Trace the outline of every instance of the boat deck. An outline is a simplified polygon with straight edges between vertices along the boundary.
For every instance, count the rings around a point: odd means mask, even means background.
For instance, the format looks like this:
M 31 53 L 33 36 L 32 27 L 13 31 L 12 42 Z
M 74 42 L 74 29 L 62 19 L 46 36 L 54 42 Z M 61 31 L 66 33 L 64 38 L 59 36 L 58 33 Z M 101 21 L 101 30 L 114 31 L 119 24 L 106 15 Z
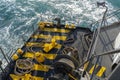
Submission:
M 59 25 L 61 26 L 53 25 L 47 25 L 43 28 L 40 28 L 40 27 L 32 34 L 28 40 L 23 46 L 23 47 L 19 49 L 14 53 L 19 57 L 17 58 L 15 57 L 8 65 L 5 69 L 6 72 L 2 72 L 1 77 L 0 75 L 0 80 L 20 80 L 18 79 L 29 77 L 29 76 L 36 80 L 45 80 L 55 74 L 55 71 L 52 66 L 56 61 L 57 56 L 63 54 L 63 49 L 66 47 L 73 47 L 77 50 L 79 54 L 78 59 L 79 65 L 83 63 L 85 61 L 88 54 L 87 54 L 90 48 L 89 48 L 90 46 L 93 34 L 88 28 L 85 28 L 77 27 L 74 29 L 65 28 L 65 25 Z M 93 54 L 101 54 L 109 51 L 114 50 L 114 43 L 115 39 L 118 34 L 120 30 L 120 23 L 115 23 L 111 25 L 110 26 L 102 27 L 100 31 L 100 34 L 97 41 L 97 45 L 95 47 L 95 53 Z M 96 60 L 96 58 L 94 58 L 92 62 L 90 61 L 88 61 L 92 63 L 93 64 L 89 66 L 85 64 L 84 67 L 86 66 L 87 67 L 86 71 L 91 75 L 94 71 L 93 77 L 94 76 L 92 80 L 97 80 L 95 79 L 104 80 L 104 78 L 108 77 L 112 71 L 111 72 L 112 59 L 112 55 L 107 55 L 99 58 L 97 65 L 97 70 L 96 68 L 95 73 L 93 68 L 94 68 Z M 22 75 L 21 75 L 17 73 L 14 71 L 16 67 L 16 61 L 20 59 L 29 59 L 33 61 L 34 63 L 32 70 L 28 73 L 30 74 Z M 43 58 L 42 56 L 37 62 L 36 56 L 35 58 L 36 53 L 40 54 L 45 57 Z M 45 44 L 50 45 L 52 44 L 52 48 L 49 50 L 44 48 L 46 47 Z M 93 52 L 89 54 L 92 55 Z M 50 42 L 53 40 L 53 43 Z M 22 54 L 21 52 L 22 49 Z M 93 46 L 92 48 L 94 48 Z M 54 43 L 56 44 L 53 44 Z M 38 62 L 39 61 L 41 62 Z
M 17 54 L 18 58 L 13 58 L 16 60 L 12 60 L 5 69 L 6 72 L 1 74 L 0 80 L 18 80 L 22 78 L 24 78 L 26 77 L 22 75 L 21 76 L 15 73 L 15 71 L 14 71 L 16 67 L 16 61 L 19 59 L 24 59 L 28 58 L 32 60 L 34 63 L 34 65 L 31 72 L 25 76 L 27 76 L 31 76 L 33 79 L 38 80 L 42 80 L 46 79 L 51 76 L 55 73 L 51 66 L 55 61 L 55 59 L 58 55 L 62 54 L 62 49 L 67 46 L 71 46 L 77 49 L 79 53 L 80 64 L 84 59 L 86 57 L 89 45 L 90 44 L 88 40 L 86 44 L 86 42 L 84 37 L 86 37 L 83 35 L 88 34 L 92 32 L 88 29 L 86 28 L 77 27 L 74 29 L 65 28 L 65 25 L 58 26 L 56 25 L 50 26 L 52 25 L 46 25 L 45 28 L 41 29 L 39 28 L 31 35 L 29 39 L 24 45 L 22 48 L 17 50 L 15 54 L 16 56 Z M 45 44 L 50 44 L 52 39 L 55 39 L 57 44 L 57 45 L 53 47 L 50 51 L 45 50 Z M 43 55 L 45 59 L 42 59 L 45 61 L 37 62 L 35 58 L 35 53 L 39 53 Z M 19 54 L 19 50 L 21 51 L 22 49 L 22 53 Z

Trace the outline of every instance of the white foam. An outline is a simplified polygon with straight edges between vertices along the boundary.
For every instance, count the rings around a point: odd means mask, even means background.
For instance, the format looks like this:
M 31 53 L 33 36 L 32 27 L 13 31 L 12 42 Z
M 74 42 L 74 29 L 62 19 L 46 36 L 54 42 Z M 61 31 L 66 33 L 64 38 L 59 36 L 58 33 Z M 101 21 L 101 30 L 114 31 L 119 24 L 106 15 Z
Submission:
M 19 6 L 19 8 L 20 10 L 25 12 L 27 10 L 25 9 L 21 6 Z
M 7 5 L 10 4 L 15 4 L 10 6 L 9 7 L 8 12 L 9 11 L 13 9 L 13 8 L 17 10 L 14 10 L 15 15 L 13 19 L 9 25 L 9 27 L 7 23 L 5 27 L 1 28 L 0 29 L 0 44 L 7 53 L 7 50 L 11 48 L 16 49 L 19 47 L 21 47 L 23 44 L 24 43 L 21 38 L 21 35 L 28 30 L 24 30 L 22 31 L 21 30 L 26 27 L 26 28 L 30 28 L 29 26 L 33 24 L 33 21 L 39 19 L 37 20 L 44 21 L 52 21 L 53 18 L 61 16 L 63 17 L 59 17 L 65 20 L 68 20 L 68 22 L 77 23 L 75 24 L 79 25 L 83 22 L 93 22 L 97 20 L 102 18 L 102 13 L 106 10 L 102 8 L 97 8 L 96 3 L 99 0 L 28 0 L 23 3 L 29 3 L 29 6 L 25 5 L 26 6 L 22 6 L 21 4 L 16 4 L 16 0 L 0 0 L 1 4 L 3 4 L 7 6 L 4 8 L 8 7 Z M 37 4 L 36 6 L 35 2 L 40 3 L 44 3 L 50 5 L 53 9 L 52 9 L 48 7 L 49 10 L 44 13 L 43 12 L 37 13 L 39 12 L 35 11 L 34 7 L 37 7 L 42 4 Z M 31 16 L 31 17 L 24 16 L 25 12 L 26 14 L 29 10 L 35 13 L 35 16 Z M 109 10 L 113 10 L 113 6 L 109 3 L 107 1 L 107 5 L 109 8 Z M 29 37 L 31 33 L 30 33 L 31 31 L 28 32 L 24 35 L 28 37 Z M 15 33 L 16 31 L 20 31 L 22 32 L 21 33 L 22 34 L 17 35 Z M 14 25 L 22 22 L 26 22 L 24 24 L 18 25 Z M 59 12 L 54 13 L 53 11 L 54 9 L 56 10 Z M 117 19 L 115 18 L 111 19 L 108 21 L 110 22 L 114 19 L 115 20 Z M 2 18 L 0 18 L 0 20 L 5 20 Z M 9 32 L 12 30 L 13 30 L 13 32 Z M 44 6 L 47 7 L 47 5 Z M 105 1 L 107 0 L 102 0 Z M 12 35 L 11 37 L 9 36 Z M 19 40 L 19 44 L 18 42 Z
M 98 9 L 96 5 L 96 1 L 98 0 L 94 1 L 96 0 L 88 0 L 90 1 L 86 0 L 77 0 L 79 1 L 72 0 L 68 1 L 62 0 L 63 1 L 58 0 L 51 0 L 53 1 L 49 1 L 48 3 L 55 7 L 57 9 L 62 10 L 62 14 L 67 15 L 64 17 L 69 17 L 70 19 L 71 16 L 75 16 L 75 19 L 74 20 L 79 17 L 81 20 L 84 20 L 83 17 L 84 16 L 85 17 L 89 18 L 87 19 L 91 18 L 96 21 L 97 20 L 102 18 L 102 14 L 104 10 L 105 9 Z M 111 5 L 108 5 L 108 8 L 110 6 L 111 9 L 113 9 L 113 7 L 111 7 Z M 42 2 L 46 2 L 49 0 L 45 0 Z M 38 1 L 43 1 L 41 0 L 40 0 Z M 57 2 L 59 1 L 59 3 Z M 81 15 L 82 15 L 83 15 L 82 17 Z

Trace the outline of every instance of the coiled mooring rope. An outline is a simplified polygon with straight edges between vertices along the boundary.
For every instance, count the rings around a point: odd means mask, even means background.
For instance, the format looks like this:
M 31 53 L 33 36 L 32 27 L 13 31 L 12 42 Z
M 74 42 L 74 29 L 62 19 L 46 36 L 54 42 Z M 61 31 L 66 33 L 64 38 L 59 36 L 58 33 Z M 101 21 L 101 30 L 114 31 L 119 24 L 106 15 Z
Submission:
M 18 75 L 23 75 L 28 73 L 32 71 L 34 64 L 31 59 L 19 59 L 16 61 L 15 70 L 14 68 L 14 73 Z

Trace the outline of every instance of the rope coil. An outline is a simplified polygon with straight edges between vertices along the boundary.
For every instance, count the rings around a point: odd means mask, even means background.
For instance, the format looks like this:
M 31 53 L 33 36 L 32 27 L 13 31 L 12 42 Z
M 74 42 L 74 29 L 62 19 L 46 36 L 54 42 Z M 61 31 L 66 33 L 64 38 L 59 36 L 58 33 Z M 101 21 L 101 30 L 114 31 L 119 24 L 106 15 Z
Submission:
M 34 64 L 31 59 L 19 59 L 16 61 L 15 70 L 14 68 L 14 73 L 18 75 L 24 75 L 32 71 Z

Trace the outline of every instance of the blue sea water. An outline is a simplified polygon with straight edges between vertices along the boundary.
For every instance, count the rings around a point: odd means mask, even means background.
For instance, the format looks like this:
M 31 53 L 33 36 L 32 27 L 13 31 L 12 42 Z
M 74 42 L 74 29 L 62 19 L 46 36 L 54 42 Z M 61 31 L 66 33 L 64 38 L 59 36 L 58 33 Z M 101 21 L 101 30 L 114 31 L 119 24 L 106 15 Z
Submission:
M 120 0 L 106 0 L 112 4 L 112 6 L 114 6 L 116 8 L 120 8 Z
M 52 21 L 55 17 L 59 17 L 64 21 L 71 23 L 73 23 L 76 25 L 84 27 L 89 27 L 89 24 L 98 20 L 102 18 L 102 13 L 106 10 L 103 8 L 98 8 L 96 4 L 97 1 L 100 1 L 98 0 L 0 0 L 0 45 L 4 50 L 5 53 L 8 54 L 12 51 L 11 50 L 15 51 L 15 50 L 23 45 L 25 40 L 27 40 L 34 30 L 35 29 L 37 28 L 37 23 L 40 21 Z M 120 0 L 103 0 L 101 1 L 105 1 L 110 11 L 120 8 Z M 2 56 L 1 53 L 0 55 Z M 24 39 L 23 41 L 23 37 Z

